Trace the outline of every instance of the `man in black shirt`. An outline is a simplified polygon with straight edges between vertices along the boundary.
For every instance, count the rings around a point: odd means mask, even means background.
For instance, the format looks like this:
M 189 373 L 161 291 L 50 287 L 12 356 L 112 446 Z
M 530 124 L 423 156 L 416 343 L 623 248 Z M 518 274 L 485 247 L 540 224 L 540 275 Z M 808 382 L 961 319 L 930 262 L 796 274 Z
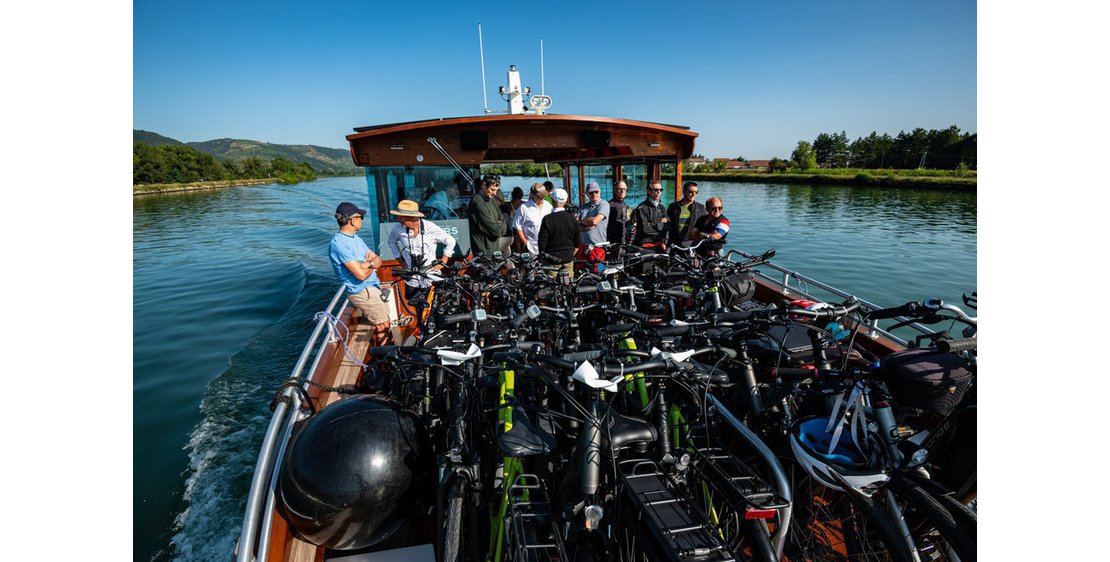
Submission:
M 634 244 L 643 248 L 656 250 L 661 252 L 666 250 L 666 228 L 668 221 L 661 203 L 662 186 L 658 180 L 649 184 L 646 199 L 638 205 L 632 214 L 631 221 L 635 229 Z
M 699 218 L 690 230 L 688 238 L 695 243 L 700 240 L 705 240 L 699 246 L 697 250 L 699 254 L 706 257 L 715 255 L 724 245 L 730 229 L 730 222 L 723 214 L 723 201 L 717 197 L 712 197 L 706 201 L 707 214 Z
M 560 266 L 560 271 L 565 273 L 572 279 L 574 275 L 574 255 L 581 242 L 580 228 L 576 217 L 564 209 L 569 197 L 565 189 L 554 189 L 551 197 L 554 208 L 552 212 L 542 218 L 538 239 L 538 245 L 541 255 L 547 254 L 554 263 Z
M 609 254 L 614 257 L 619 257 L 621 250 L 620 245 L 628 243 L 628 228 L 631 209 L 624 201 L 627 191 L 627 184 L 623 181 L 618 181 L 613 190 L 614 197 L 609 201 L 610 213 L 607 230 L 607 241 L 612 245 L 609 249 Z

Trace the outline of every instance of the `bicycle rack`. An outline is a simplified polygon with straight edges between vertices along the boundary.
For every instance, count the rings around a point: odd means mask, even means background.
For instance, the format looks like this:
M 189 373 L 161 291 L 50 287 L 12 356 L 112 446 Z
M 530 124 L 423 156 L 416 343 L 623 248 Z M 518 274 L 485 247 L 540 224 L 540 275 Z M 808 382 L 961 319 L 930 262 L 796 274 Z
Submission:
M 646 527 L 665 553 L 672 553 L 676 560 L 695 558 L 700 561 L 731 561 L 735 559 L 704 514 L 695 508 L 688 498 L 676 496 L 668 487 L 664 475 L 653 461 L 645 459 L 630 459 L 618 462 L 625 494 L 635 506 L 634 512 L 642 527 Z
M 791 503 L 782 497 L 748 466 L 727 451 L 717 440 L 702 434 L 697 436 L 691 435 L 691 440 L 697 445 L 699 440 L 704 441 L 704 446 L 695 446 L 691 468 L 702 477 L 715 492 L 724 496 L 726 502 L 760 510 L 781 510 Z M 691 430 L 705 429 L 703 425 Z
M 568 560 L 561 535 L 554 521 L 549 500 L 540 480 L 536 475 L 524 473 L 517 476 L 509 488 L 508 495 L 509 509 L 506 522 L 508 547 L 514 551 L 516 560 L 533 561 Z

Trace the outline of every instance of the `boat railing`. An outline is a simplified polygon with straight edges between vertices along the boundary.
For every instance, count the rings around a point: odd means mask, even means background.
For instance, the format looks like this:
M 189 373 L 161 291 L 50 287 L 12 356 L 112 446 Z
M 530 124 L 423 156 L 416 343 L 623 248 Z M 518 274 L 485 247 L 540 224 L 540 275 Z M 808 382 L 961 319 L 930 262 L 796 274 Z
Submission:
M 245 513 L 238 545 L 237 562 L 264 562 L 267 558 L 269 539 L 273 519 L 276 482 L 278 472 L 274 470 L 276 461 L 283 456 L 294 426 L 299 419 L 302 394 L 287 386 L 281 395 L 286 398 L 277 403 L 260 449 L 247 499 Z M 291 378 L 302 377 L 314 348 L 317 352 L 308 373 L 314 372 L 322 357 L 326 341 L 334 341 L 336 337 L 328 317 L 337 318 L 348 302 L 345 288 L 341 285 L 325 310 L 329 315 L 322 315 L 292 371 Z M 253 556 L 255 540 L 258 540 L 257 557 Z M 322 339 L 327 327 L 327 339 Z M 307 382 L 302 386 L 307 390 Z
M 769 261 L 763 263 L 758 267 L 768 267 L 780 273 L 781 277 L 776 277 L 757 269 L 753 269 L 754 274 L 759 278 L 769 283 L 785 296 L 797 296 L 812 300 L 821 301 L 826 300 L 813 293 L 812 288 L 818 288 L 828 293 L 844 299 L 855 298 L 861 303 L 861 308 L 867 311 L 877 310 L 883 307 L 853 295 L 835 287 Z M 877 320 L 868 320 L 867 325 L 868 335 L 873 338 L 877 338 L 881 335 L 903 346 L 908 346 L 908 341 L 880 327 Z M 906 326 L 923 334 L 931 334 L 932 330 L 918 323 L 913 323 Z M 738 250 L 730 250 L 750 260 L 757 256 Z M 894 320 L 900 322 L 907 319 L 903 317 L 899 317 Z

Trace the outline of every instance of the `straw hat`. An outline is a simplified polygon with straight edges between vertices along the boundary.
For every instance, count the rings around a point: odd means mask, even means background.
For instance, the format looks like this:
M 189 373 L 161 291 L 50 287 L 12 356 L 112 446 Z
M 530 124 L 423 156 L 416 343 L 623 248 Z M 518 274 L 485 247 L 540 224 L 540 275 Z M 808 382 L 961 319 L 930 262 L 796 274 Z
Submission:
M 423 213 L 419 211 L 419 205 L 415 202 L 411 200 L 403 200 L 399 202 L 396 210 L 391 210 L 390 213 L 397 216 L 408 217 L 413 217 L 417 218 L 424 217 Z

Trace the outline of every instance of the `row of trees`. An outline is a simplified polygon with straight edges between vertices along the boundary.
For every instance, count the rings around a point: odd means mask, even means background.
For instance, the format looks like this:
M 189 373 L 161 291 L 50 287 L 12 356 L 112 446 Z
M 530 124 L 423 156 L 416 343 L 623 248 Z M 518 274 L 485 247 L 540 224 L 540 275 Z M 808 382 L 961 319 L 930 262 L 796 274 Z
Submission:
M 294 183 L 317 179 L 317 174 L 309 163 L 296 163 L 284 158 L 276 158 L 268 162 L 253 156 L 235 160 L 220 160 L 213 156 L 184 145 L 164 145 L 153 147 L 141 142 L 134 142 L 133 147 L 133 184 L 185 183 L 239 179 L 275 179 L 282 183 Z
M 963 133 L 954 125 L 944 130 L 927 130 L 919 127 L 908 133 L 902 130 L 895 138 L 885 133 L 880 135 L 873 131 L 868 135 L 849 142 L 846 133 L 820 133 L 813 142 L 799 141 L 787 164 L 791 167 L 807 169 L 820 167 L 839 168 L 868 168 L 913 169 L 920 168 L 943 169 L 976 168 L 977 135 L 973 133 Z
M 481 166 L 481 173 L 484 174 L 490 173 L 499 175 L 510 176 L 539 177 L 545 176 L 548 172 L 552 175 L 562 174 L 562 169 L 560 165 L 553 163 L 548 164 L 545 172 L 544 164 L 530 163 L 513 163 L 511 164 L 490 164 Z

